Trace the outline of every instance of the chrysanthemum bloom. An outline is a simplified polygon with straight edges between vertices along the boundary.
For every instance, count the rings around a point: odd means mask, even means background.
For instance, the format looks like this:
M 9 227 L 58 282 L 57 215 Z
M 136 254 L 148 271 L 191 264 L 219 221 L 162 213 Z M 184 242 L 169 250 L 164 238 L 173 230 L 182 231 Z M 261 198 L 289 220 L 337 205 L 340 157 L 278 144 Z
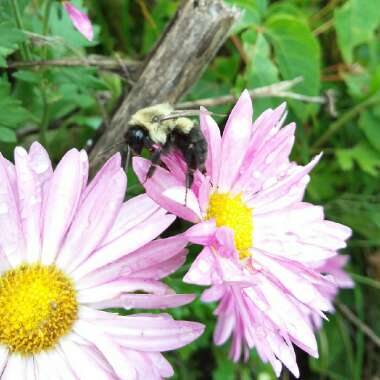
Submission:
M 180 236 L 166 239 L 151 241 L 172 223 L 174 216 L 169 215 L 145 195 L 140 196 L 123 203 L 126 186 L 126 176 L 120 166 L 120 157 L 116 155 L 108 161 L 91 182 L 87 185 L 88 161 L 86 152 L 73 149 L 67 153 L 53 172 L 47 152 L 35 142 L 28 153 L 22 148 L 15 149 L 15 166 L 0 155 L 0 371 L 2 380 L 12 379 L 23 380 L 161 379 L 173 375 L 172 368 L 160 352 L 181 347 L 192 341 L 201 334 L 203 327 L 200 323 L 173 320 L 168 314 L 139 314 L 123 316 L 100 310 L 114 307 L 127 309 L 136 308 L 140 309 L 172 307 L 192 301 L 192 295 L 177 295 L 160 280 L 182 264 L 186 255 L 184 238 Z
M 86 14 L 82 12 L 73 5 L 68 1 L 63 1 L 63 6 L 72 22 L 74 26 L 87 40 L 92 41 L 93 39 L 93 29 L 92 24 L 90 20 Z
M 321 157 L 316 157 L 307 166 L 300 166 L 288 160 L 294 141 L 295 124 L 291 124 L 281 128 L 284 118 L 285 105 L 267 110 L 252 124 L 252 106 L 249 94 L 245 90 L 230 115 L 222 137 L 217 125 L 205 111 L 201 116 L 200 125 L 208 143 L 208 155 L 205 175 L 197 172 L 185 205 L 185 165 L 178 153 L 163 158 L 166 168 L 157 168 L 155 175 L 144 184 L 147 193 L 162 206 L 171 212 L 196 224 L 185 233 L 189 240 L 205 246 L 183 279 L 187 282 L 211 287 L 203 293 L 202 298 L 205 302 L 220 301 L 215 313 L 219 317 L 213 339 L 217 345 L 222 344 L 232 335 L 231 357 L 237 362 L 243 349 L 247 358 L 250 349 L 255 347 L 262 360 L 271 364 L 278 376 L 284 363 L 295 376 L 299 376 L 293 343 L 315 357 L 319 356 L 312 321 L 317 316 L 324 317 L 324 312 L 332 310 L 331 291 L 337 288 L 334 270 L 325 272 L 324 264 L 337 256 L 337 250 L 346 246 L 345 241 L 350 235 L 350 229 L 342 225 L 324 220 L 323 208 L 302 201 L 309 178 L 308 174 Z M 142 158 L 134 158 L 134 168 L 141 181 L 145 180 L 150 162 Z

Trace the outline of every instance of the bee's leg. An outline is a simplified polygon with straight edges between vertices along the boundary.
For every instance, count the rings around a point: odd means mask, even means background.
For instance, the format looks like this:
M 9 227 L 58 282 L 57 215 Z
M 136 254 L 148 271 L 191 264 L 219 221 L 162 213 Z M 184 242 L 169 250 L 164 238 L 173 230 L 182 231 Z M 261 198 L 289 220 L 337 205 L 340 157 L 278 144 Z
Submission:
M 143 183 L 145 183 L 147 180 L 148 179 L 152 177 L 156 169 L 156 166 L 160 163 L 160 159 L 162 152 L 162 148 L 157 148 L 153 153 L 151 156 L 151 164 L 146 175 L 145 179 Z
M 189 189 L 190 189 L 193 183 L 194 179 L 194 169 L 188 167 L 186 174 L 185 183 L 185 207 L 187 203 L 188 188 Z
M 125 173 L 128 174 L 128 169 L 129 169 L 131 154 L 131 150 L 128 144 L 125 144 L 121 150 L 120 149 L 121 159 L 121 165 L 124 169 Z

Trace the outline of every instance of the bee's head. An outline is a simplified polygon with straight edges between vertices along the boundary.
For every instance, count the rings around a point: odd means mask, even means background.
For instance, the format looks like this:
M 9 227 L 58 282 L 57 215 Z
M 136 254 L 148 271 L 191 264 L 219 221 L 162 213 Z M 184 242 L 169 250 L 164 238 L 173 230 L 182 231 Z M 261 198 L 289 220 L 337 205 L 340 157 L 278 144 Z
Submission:
M 147 144 L 149 138 L 148 136 L 148 132 L 145 128 L 138 125 L 130 125 L 126 133 L 125 134 L 125 138 L 126 142 L 130 147 L 136 154 L 141 154 L 142 149 L 149 144 Z

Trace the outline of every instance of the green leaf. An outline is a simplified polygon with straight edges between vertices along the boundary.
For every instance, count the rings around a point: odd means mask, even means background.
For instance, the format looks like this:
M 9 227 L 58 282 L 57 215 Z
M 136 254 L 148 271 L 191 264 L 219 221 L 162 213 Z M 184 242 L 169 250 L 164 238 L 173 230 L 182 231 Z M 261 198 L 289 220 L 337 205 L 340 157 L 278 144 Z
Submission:
M 9 143 L 13 143 L 17 142 L 17 138 L 15 132 L 12 130 L 8 128 L 2 127 L 0 127 L 0 141 L 2 142 Z
M 214 370 L 213 375 L 213 380 L 234 380 L 235 376 L 234 375 L 235 364 L 230 360 L 225 360 L 223 355 L 223 357 L 218 360 L 218 364 L 216 370 Z
M 4 48 L 13 49 L 17 47 L 17 44 L 26 40 L 26 35 L 22 32 L 14 27 L 12 25 L 10 22 L 5 22 L 0 24 L 0 46 Z
M 25 82 L 33 84 L 40 84 L 43 78 L 43 76 L 42 72 L 33 71 L 27 70 L 20 70 L 15 73 L 12 75 L 16 78 Z
M 5 58 L 16 50 L 17 50 L 20 43 L 25 41 L 26 37 L 24 33 L 17 29 L 13 27 L 10 22 L 4 22 L 0 24 L 0 67 L 7 67 Z
M 275 57 L 278 64 L 279 70 L 284 80 L 296 78 L 295 77 L 302 76 L 304 80 L 301 84 L 295 86 L 292 90 L 299 93 L 307 95 L 318 95 L 320 88 L 320 49 L 318 41 L 306 24 L 298 18 L 286 15 L 276 15 L 269 18 L 266 23 L 265 33 L 268 37 L 273 45 L 275 53 Z M 314 107 L 294 102 L 289 102 L 298 116 L 302 119 L 306 118 Z
M 238 21 L 233 26 L 232 34 L 235 34 L 253 25 L 259 25 L 261 21 L 262 16 L 265 11 L 267 7 L 267 2 L 262 0 L 227 0 L 226 2 L 241 9 L 242 14 Z
M 351 149 L 337 149 L 336 152 L 338 162 L 342 170 L 347 171 L 351 170 L 353 167 L 354 162 L 353 161 L 353 157 Z
M 31 119 L 31 115 L 28 110 L 26 110 L 18 99 L 11 95 L 10 90 L 10 86 L 8 82 L 4 79 L 0 79 L 0 127 L 15 128 L 21 124 Z
M 343 78 L 347 86 L 350 96 L 355 99 L 362 99 L 368 96 L 369 89 L 370 85 L 370 77 L 368 71 L 358 74 L 342 74 Z
M 249 88 L 255 88 L 275 83 L 279 81 L 279 75 L 277 67 L 273 63 L 270 58 L 270 46 L 262 33 L 257 34 L 252 30 L 242 33 L 242 38 L 244 49 L 249 59 L 249 62 L 244 73 L 245 86 Z M 254 105 L 255 117 L 267 108 L 272 108 L 280 103 L 278 99 L 270 98 L 258 98 L 254 100 Z
M 364 112 L 360 115 L 359 122 L 359 126 L 364 132 L 370 144 L 376 149 L 380 152 L 380 118 L 376 116 L 371 110 Z
M 280 3 L 275 3 L 271 5 L 268 11 L 268 17 L 272 16 L 276 14 L 290 15 L 295 17 L 299 17 L 306 18 L 306 16 L 302 9 L 293 4 L 285 2 L 278 2 Z
M 380 152 L 374 150 L 368 143 L 362 142 L 350 149 L 338 149 L 336 152 L 339 164 L 343 170 L 352 170 L 355 161 L 361 169 L 365 172 L 373 176 L 378 176 L 380 167 Z
M 336 9 L 334 16 L 338 43 L 344 59 L 347 63 L 353 63 L 353 49 L 357 46 L 366 42 L 368 42 L 374 37 L 374 33 L 380 22 L 379 2 L 372 0 L 351 0 L 346 3 L 340 8 Z

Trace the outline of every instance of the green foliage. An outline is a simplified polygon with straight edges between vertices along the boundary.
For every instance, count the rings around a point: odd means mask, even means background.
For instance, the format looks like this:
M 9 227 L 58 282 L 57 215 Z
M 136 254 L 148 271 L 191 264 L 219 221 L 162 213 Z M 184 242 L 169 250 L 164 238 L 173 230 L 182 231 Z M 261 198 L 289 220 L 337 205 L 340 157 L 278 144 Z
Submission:
M 374 33 L 379 25 L 380 21 L 380 14 L 378 6 L 379 4 L 372 0 L 349 0 L 341 7 L 336 9 L 334 16 L 339 47 L 340 47 L 344 60 L 348 63 L 352 63 L 354 58 L 353 49 L 361 44 L 366 43 L 376 36 Z
M 0 23 L 0 67 L 6 67 L 5 57 L 10 54 L 17 50 L 19 44 L 25 41 L 27 36 L 23 33 L 12 25 L 12 23 L 3 21 L 5 22 Z
M 298 76 L 302 76 L 304 81 L 295 88 L 300 93 L 307 95 L 318 95 L 320 88 L 320 48 L 317 40 L 306 23 L 295 16 L 280 13 L 270 17 L 265 24 L 267 32 L 266 32 L 273 45 L 276 60 L 283 80 L 292 79 Z M 301 119 L 305 119 L 309 115 L 308 108 L 301 104 L 293 103 L 294 110 Z
M 281 96 L 254 99 L 255 115 L 286 100 L 290 106 L 287 121 L 297 121 L 297 137 L 292 158 L 304 164 L 323 149 L 324 157 L 312 174 L 312 179 L 306 195 L 308 200 L 324 205 L 326 214 L 330 219 L 347 224 L 354 230 L 348 251 L 351 256 L 350 269 L 359 285 L 355 291 L 344 291 L 338 299 L 346 305 L 376 333 L 380 335 L 380 264 L 373 264 L 379 256 L 380 234 L 380 16 L 378 0 L 301 1 L 297 0 L 224 0 L 233 6 L 242 8 L 242 16 L 231 32 L 231 36 L 188 95 L 187 100 L 218 97 L 231 93 L 237 95 L 245 88 L 252 89 L 301 76 L 304 81 L 289 90 L 305 96 L 323 95 L 327 89 L 335 92 L 337 115 L 332 114 L 326 107 Z M 83 60 L 89 55 L 103 55 L 118 61 L 122 58 L 142 59 L 154 45 L 177 8 L 179 1 L 163 0 L 74 0 L 75 5 L 88 12 L 94 24 L 95 38 L 91 43 L 74 29 L 60 2 L 53 1 L 45 30 L 44 26 L 46 0 L 19 0 L 23 30 L 19 28 L 8 0 L 0 0 L 0 149 L 9 159 L 16 144 L 28 145 L 35 139 L 43 140 L 54 160 L 58 160 L 67 149 L 74 146 L 83 147 L 106 118 L 110 118 L 127 83 L 121 76 L 83 65 L 72 67 L 54 65 L 11 68 L 16 62 L 48 60 Z M 380 357 L 362 331 L 354 325 L 338 310 L 319 332 L 320 359 L 309 359 L 298 353 L 303 379 L 347 380 L 374 379 L 380 372 Z M 215 320 L 213 313 L 216 305 L 202 304 L 199 299 L 189 306 L 170 311 L 175 318 L 201 320 L 207 327 L 205 334 L 193 344 L 167 356 L 176 368 L 175 380 L 271 380 L 275 378 L 270 367 L 262 363 L 254 351 L 247 363 L 234 364 L 227 359 L 229 346 L 215 347 L 211 344 Z M 194 292 L 200 295 L 202 289 L 184 284 L 181 280 L 200 247 L 192 247 L 187 264 L 167 280 L 179 292 Z M 142 191 L 133 172 L 128 172 L 129 196 Z M 178 220 L 169 232 L 185 231 L 188 225 Z M 231 104 L 212 109 L 217 112 L 228 112 Z M 291 379 L 286 372 L 283 379 Z

